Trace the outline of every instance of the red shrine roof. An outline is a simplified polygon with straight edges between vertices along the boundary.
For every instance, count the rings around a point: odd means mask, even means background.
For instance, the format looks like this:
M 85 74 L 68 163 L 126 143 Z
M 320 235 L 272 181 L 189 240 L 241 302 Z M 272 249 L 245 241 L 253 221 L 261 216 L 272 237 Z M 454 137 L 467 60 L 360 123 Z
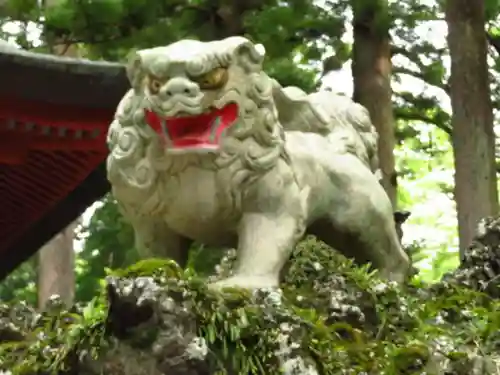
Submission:
M 87 207 L 106 193 L 109 189 L 105 174 L 104 162 L 107 154 L 106 133 L 116 107 L 129 85 L 122 65 L 104 62 L 97 62 L 39 54 L 8 48 L 0 43 L 0 280 L 22 262 L 30 257 L 47 241 L 80 215 Z

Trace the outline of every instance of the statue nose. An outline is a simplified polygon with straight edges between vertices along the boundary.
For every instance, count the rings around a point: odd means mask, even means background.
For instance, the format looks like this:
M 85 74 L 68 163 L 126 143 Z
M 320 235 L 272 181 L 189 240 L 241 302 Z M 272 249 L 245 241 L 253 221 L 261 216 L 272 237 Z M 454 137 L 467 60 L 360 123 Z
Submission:
M 164 94 L 169 97 L 172 97 L 177 95 L 181 95 L 190 97 L 194 97 L 198 95 L 200 91 L 199 86 L 195 83 L 187 79 L 183 78 L 172 78 L 163 88 Z

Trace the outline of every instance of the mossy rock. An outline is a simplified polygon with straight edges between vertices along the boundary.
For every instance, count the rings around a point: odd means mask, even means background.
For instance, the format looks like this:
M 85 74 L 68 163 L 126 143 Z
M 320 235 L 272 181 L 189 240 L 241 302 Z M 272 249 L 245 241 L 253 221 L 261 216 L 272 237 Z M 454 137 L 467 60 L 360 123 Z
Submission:
M 391 375 L 418 374 L 499 374 L 500 318 L 499 286 L 500 282 L 500 227 L 498 219 L 487 219 L 461 268 L 434 285 L 422 285 L 413 280 L 403 287 L 385 282 L 367 268 L 358 267 L 323 244 L 309 237 L 298 246 L 284 272 L 281 290 L 264 290 L 252 293 L 242 290 L 228 290 L 218 293 L 208 289 L 206 279 L 200 278 L 191 270 L 182 270 L 172 261 L 153 259 L 140 262 L 126 270 L 117 271 L 108 277 L 106 290 L 90 304 L 66 312 L 57 303 L 45 314 L 37 314 L 26 306 L 0 307 L 0 368 L 16 375 L 53 374 L 109 375 L 218 374 L 387 374 Z M 218 269 L 218 277 L 229 273 L 234 255 L 230 251 Z

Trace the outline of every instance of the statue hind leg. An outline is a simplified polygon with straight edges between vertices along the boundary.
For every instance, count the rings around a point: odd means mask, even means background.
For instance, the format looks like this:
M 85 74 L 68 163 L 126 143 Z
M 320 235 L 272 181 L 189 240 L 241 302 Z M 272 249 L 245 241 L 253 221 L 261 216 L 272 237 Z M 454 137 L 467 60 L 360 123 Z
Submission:
M 410 262 L 406 252 L 402 249 L 395 226 L 392 207 L 389 198 L 373 174 L 357 160 L 348 162 L 339 156 L 339 162 L 335 163 L 334 176 L 331 180 L 336 182 L 338 190 L 328 215 L 312 225 L 309 232 L 350 258 L 354 258 L 358 264 L 371 263 L 373 267 L 379 270 L 381 276 L 390 280 L 401 282 L 407 278 L 410 266 Z

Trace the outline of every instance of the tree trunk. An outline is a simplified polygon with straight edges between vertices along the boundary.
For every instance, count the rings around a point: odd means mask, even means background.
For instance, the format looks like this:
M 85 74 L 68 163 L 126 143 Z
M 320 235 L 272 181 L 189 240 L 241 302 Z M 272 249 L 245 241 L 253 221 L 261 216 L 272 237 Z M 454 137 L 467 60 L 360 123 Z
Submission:
M 394 119 L 392 103 L 391 72 L 391 60 L 389 30 L 388 5 L 387 0 L 351 0 L 354 18 L 353 22 L 354 34 L 354 39 L 352 63 L 352 72 L 354 83 L 353 99 L 367 108 L 370 114 L 371 119 L 379 134 L 378 149 L 378 154 L 382 176 L 382 184 L 388 195 L 395 209 L 397 204 L 397 178 L 395 170 L 394 150 L 395 140 Z
M 498 214 L 498 195 L 496 183 L 495 152 L 495 140 L 487 61 L 487 41 L 485 31 L 485 5 L 483 0 L 447 0 L 445 6 L 445 12 L 448 29 L 447 40 L 451 57 L 451 75 L 450 80 L 452 112 L 452 140 L 455 162 L 455 196 L 458 218 L 460 253 L 462 259 L 465 250 L 471 243 L 476 226 L 481 217 Z
M 40 249 L 38 263 L 38 307 L 43 310 L 50 299 L 52 295 L 58 295 L 65 304 L 69 305 L 73 304 L 75 291 L 74 252 L 73 242 L 74 238 L 74 233 L 77 223 L 72 223 Z

